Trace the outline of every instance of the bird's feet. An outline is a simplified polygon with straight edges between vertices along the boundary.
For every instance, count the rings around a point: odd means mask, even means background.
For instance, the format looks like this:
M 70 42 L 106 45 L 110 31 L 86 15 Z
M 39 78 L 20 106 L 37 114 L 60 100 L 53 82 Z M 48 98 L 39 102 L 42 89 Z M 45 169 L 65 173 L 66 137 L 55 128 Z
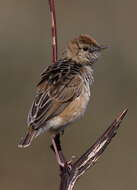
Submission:
M 56 158 L 58 163 L 61 168 L 68 168 L 70 170 L 72 167 L 72 163 L 75 157 L 76 156 L 72 156 L 71 160 L 67 161 L 62 151 L 60 141 L 60 136 L 58 135 L 54 136 L 52 136 L 52 142 L 51 149 L 55 152 Z

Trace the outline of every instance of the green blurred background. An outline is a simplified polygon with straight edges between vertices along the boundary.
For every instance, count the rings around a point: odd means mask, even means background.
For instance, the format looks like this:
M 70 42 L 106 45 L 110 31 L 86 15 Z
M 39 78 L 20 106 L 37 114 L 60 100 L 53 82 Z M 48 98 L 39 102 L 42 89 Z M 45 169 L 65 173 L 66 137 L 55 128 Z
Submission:
M 68 159 L 73 155 L 80 156 L 96 139 L 107 127 L 119 112 L 128 106 L 129 110 L 127 117 L 123 122 L 118 134 L 95 166 L 84 175 L 77 184 L 77 189 L 81 190 L 85 189 L 108 190 L 129 190 L 137 188 L 137 151 L 136 146 L 137 120 L 136 111 L 137 107 L 136 103 L 137 95 L 137 54 L 136 50 L 137 36 L 137 11 L 136 13 L 137 2 L 132 0 L 92 0 L 65 1 L 61 0 L 56 2 L 58 31 L 59 53 L 68 41 L 80 34 L 92 34 L 100 43 L 110 45 L 109 49 L 103 52 L 103 55 L 97 63 L 95 67 L 95 78 L 94 89 L 92 93 L 92 100 L 86 113 L 85 117 L 67 129 L 63 138 L 63 148 Z M 51 44 L 50 17 L 48 4 L 48 0 L 0 0 L 0 84 L 1 90 L 0 97 L 0 119 L 1 123 L 0 140 L 0 190 L 43 190 L 47 189 L 54 190 L 58 189 L 59 182 L 58 167 L 53 154 L 49 148 L 50 142 L 50 138 L 46 134 L 37 139 L 30 148 L 24 149 L 18 149 L 16 144 L 25 131 L 27 114 L 34 96 L 36 83 L 42 70 L 51 62 Z

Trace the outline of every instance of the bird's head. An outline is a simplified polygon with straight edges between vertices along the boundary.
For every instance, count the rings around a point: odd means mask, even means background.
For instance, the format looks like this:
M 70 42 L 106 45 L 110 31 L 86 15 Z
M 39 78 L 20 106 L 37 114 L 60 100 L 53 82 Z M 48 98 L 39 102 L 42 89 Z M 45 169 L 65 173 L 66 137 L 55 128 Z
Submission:
M 97 43 L 95 39 L 88 35 L 80 35 L 79 37 L 69 42 L 67 48 L 66 48 L 64 56 L 69 59 L 71 59 L 77 62 L 82 63 L 90 63 L 92 64 L 97 61 L 97 60 L 100 55 L 102 50 L 107 48 L 106 46 L 102 46 Z

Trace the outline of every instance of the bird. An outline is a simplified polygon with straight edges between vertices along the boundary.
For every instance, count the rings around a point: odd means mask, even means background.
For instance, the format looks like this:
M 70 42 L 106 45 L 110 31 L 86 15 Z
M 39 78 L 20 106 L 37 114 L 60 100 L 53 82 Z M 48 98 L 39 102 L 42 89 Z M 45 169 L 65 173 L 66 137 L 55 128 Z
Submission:
M 86 34 L 82 34 L 69 42 L 63 52 L 61 58 L 57 60 L 55 64 L 50 64 L 42 73 L 39 81 L 36 87 L 36 94 L 28 115 L 27 124 L 27 132 L 24 137 L 22 137 L 17 147 L 23 148 L 28 147 L 32 142 L 32 140 L 45 132 L 47 132 L 52 136 L 62 133 L 66 127 L 72 123 L 80 118 L 85 112 L 89 103 L 92 86 L 94 79 L 93 75 L 94 65 L 98 59 L 101 54 L 101 51 L 107 48 L 107 46 L 101 45 L 91 36 Z

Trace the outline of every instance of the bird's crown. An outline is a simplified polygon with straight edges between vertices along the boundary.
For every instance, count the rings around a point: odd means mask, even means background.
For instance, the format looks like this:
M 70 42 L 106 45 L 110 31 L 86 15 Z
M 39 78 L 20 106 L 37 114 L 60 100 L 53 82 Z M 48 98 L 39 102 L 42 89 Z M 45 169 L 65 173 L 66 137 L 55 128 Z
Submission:
M 74 44 L 74 43 L 78 45 L 78 43 L 90 45 L 99 46 L 99 45 L 95 39 L 89 35 L 87 34 L 82 34 L 77 38 L 76 38 L 70 42 L 73 44 Z

